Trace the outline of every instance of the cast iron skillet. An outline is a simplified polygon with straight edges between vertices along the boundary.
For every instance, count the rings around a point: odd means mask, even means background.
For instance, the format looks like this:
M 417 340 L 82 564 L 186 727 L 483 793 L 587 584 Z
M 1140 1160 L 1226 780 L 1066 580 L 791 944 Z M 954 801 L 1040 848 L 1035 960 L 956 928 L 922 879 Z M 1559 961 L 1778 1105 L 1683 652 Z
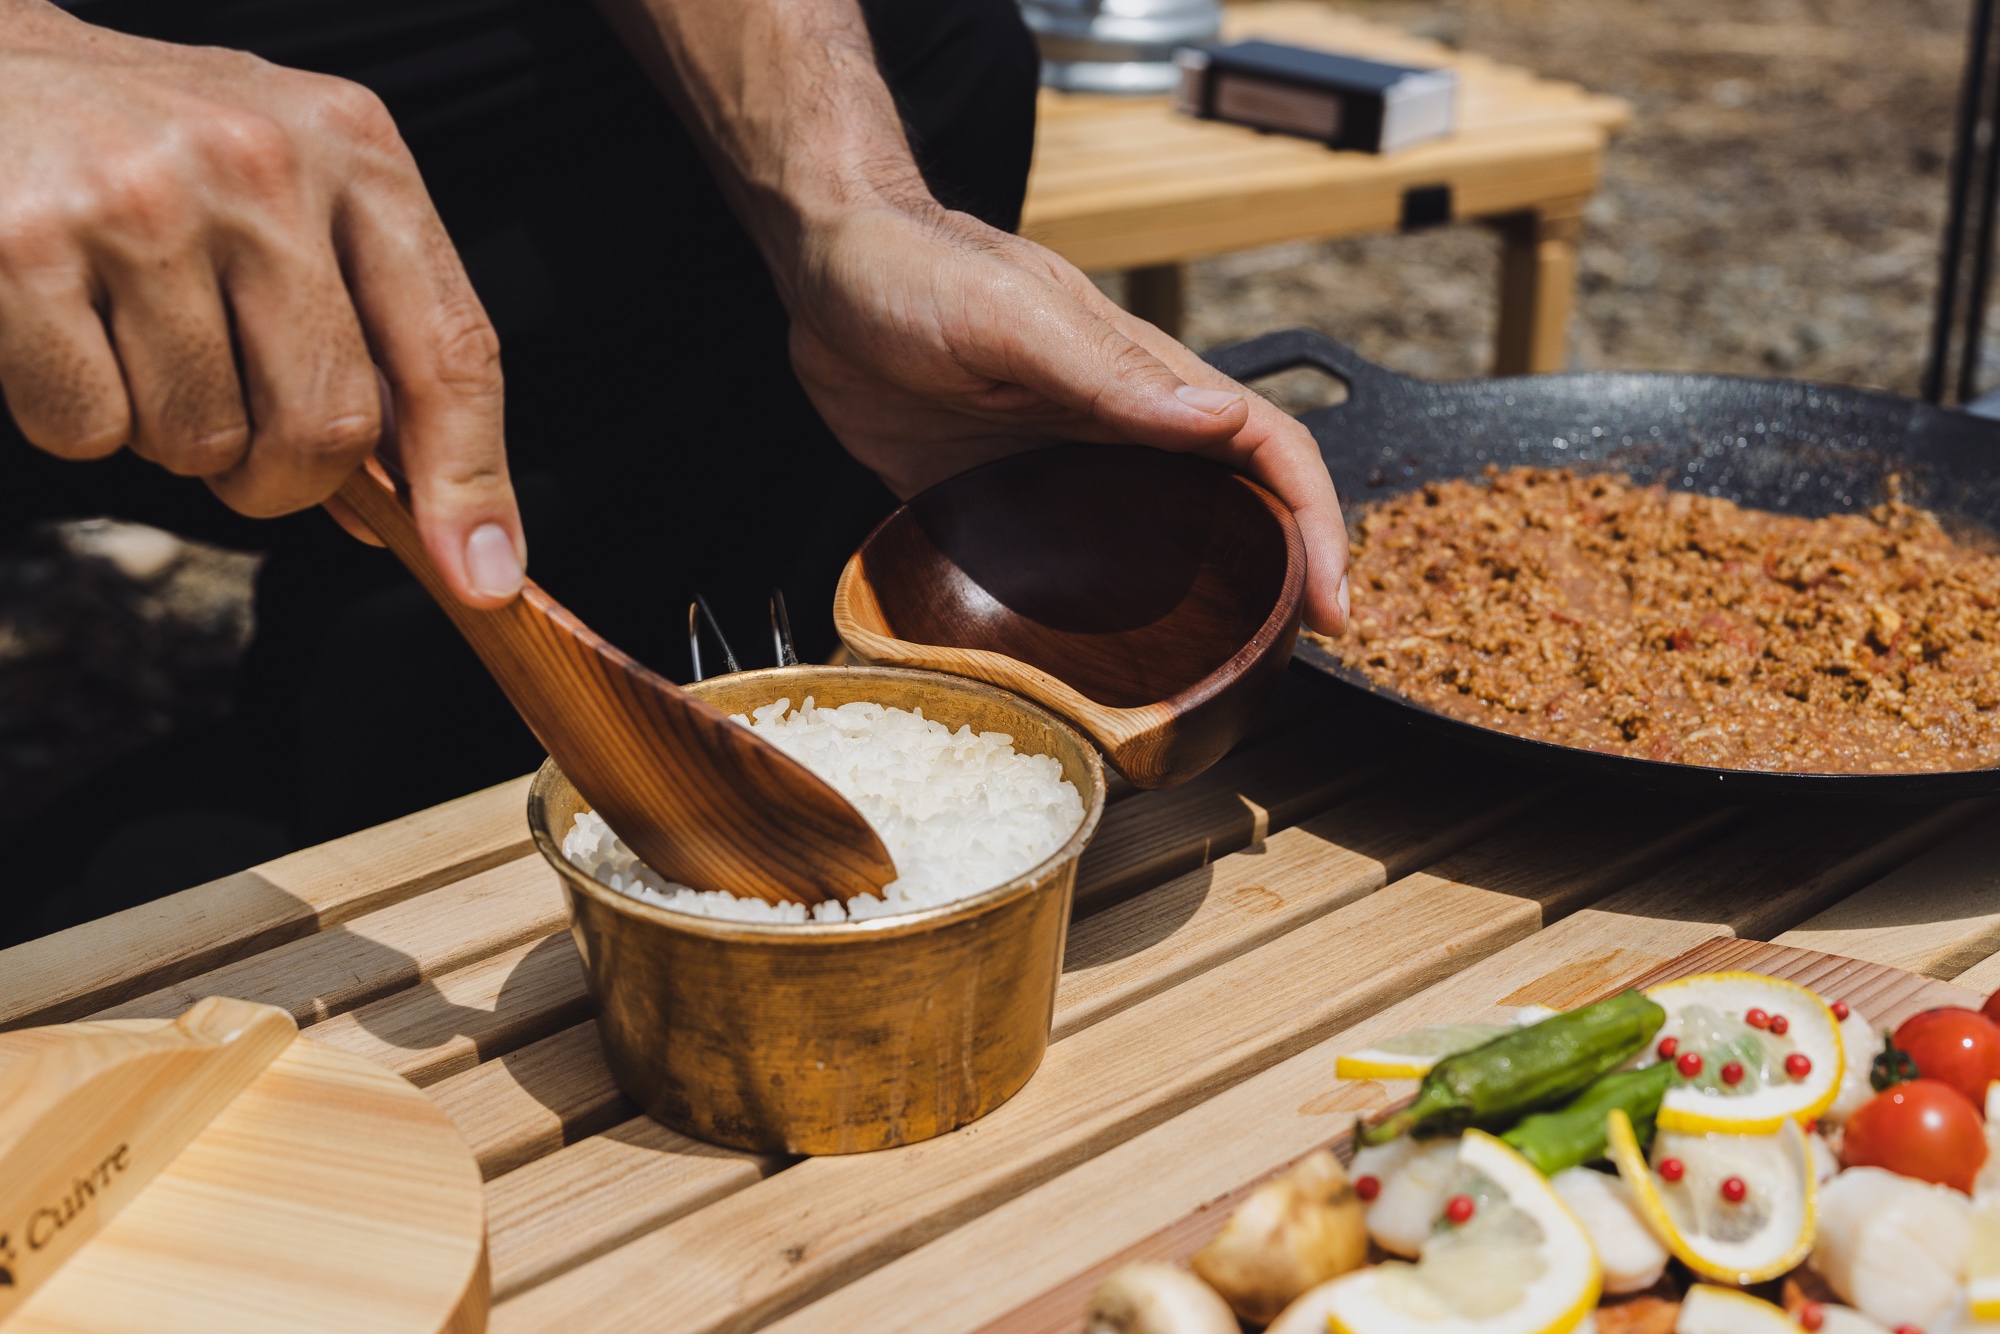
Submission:
M 1286 330 L 1212 351 L 1210 363 L 1245 382 L 1299 366 L 1316 366 L 1347 383 L 1348 400 L 1301 416 L 1316 438 L 1350 517 L 1360 505 L 1437 480 L 1475 476 L 1489 464 L 1617 469 L 1637 479 L 1729 498 L 1746 505 L 1815 517 L 1881 502 L 1889 474 L 1901 475 L 1904 496 L 1969 534 L 2000 533 L 2000 423 L 1889 394 L 1821 384 L 1704 375 L 1577 373 L 1435 383 L 1395 373 L 1310 330 Z M 1723 769 L 1612 755 L 1512 735 L 1443 716 L 1342 666 L 1317 645 L 1301 637 L 1295 658 L 1399 710 L 1409 719 L 1522 759 L 1655 790 L 1729 797 L 1928 801 L 2000 792 L 2000 769 L 1906 774 L 1802 774 Z

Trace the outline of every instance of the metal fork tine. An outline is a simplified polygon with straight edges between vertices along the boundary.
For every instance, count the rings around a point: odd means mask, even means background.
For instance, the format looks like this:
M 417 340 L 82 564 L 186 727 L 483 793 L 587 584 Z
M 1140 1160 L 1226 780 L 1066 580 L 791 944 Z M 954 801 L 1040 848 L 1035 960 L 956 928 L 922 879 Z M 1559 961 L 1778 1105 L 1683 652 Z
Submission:
M 783 592 L 781 588 L 774 587 L 771 592 L 770 612 L 774 649 L 779 666 L 797 666 L 798 660 Z
M 736 673 L 742 669 L 704 594 L 697 593 L 695 598 L 700 614 L 722 650 L 725 666 L 728 673 Z
M 699 608 L 696 602 L 691 601 L 688 610 L 688 639 L 693 681 L 698 682 L 704 679 L 701 653 L 700 636 Z

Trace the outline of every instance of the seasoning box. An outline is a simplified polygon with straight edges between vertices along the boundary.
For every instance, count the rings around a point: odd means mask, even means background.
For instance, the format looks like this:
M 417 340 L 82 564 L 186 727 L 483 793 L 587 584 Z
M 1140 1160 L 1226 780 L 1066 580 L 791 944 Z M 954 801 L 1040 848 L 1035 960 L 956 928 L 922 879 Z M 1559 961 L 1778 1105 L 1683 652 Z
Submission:
M 1182 73 L 1175 96 L 1176 108 L 1188 114 L 1318 140 L 1331 148 L 1386 153 L 1447 136 L 1455 127 L 1457 81 L 1453 70 L 1409 67 L 1264 41 L 1184 47 L 1175 54 Z

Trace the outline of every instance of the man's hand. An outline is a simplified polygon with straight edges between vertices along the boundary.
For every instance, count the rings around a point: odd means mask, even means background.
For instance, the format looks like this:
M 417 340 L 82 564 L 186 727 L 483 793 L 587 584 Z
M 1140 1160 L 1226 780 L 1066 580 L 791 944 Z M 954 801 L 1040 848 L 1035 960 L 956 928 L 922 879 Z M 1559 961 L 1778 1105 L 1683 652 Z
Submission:
M 821 415 L 849 450 L 904 497 L 975 464 L 1059 439 L 1126 441 L 1218 459 L 1255 477 L 1283 500 L 1297 517 L 1308 556 L 1306 621 L 1329 634 L 1343 629 L 1348 613 L 1346 536 L 1335 492 L 1310 432 L 1266 400 L 1231 381 L 1172 338 L 1112 304 L 1073 266 L 1039 245 L 995 230 L 966 215 L 933 207 L 914 214 L 894 207 L 863 211 L 811 235 L 793 308 L 792 363 Z
M 1079 272 L 1049 251 L 940 207 L 923 186 L 854 0 L 598 0 L 702 143 L 722 184 L 764 254 L 792 318 L 792 357 L 803 384 L 842 444 L 904 495 L 979 462 L 1057 439 L 1124 441 L 1199 453 L 1232 463 L 1271 488 L 1296 513 L 1309 555 L 1306 618 L 1314 628 L 1337 634 L 1347 621 L 1346 538 L 1333 488 L 1310 434 L 1276 408 L 1222 376 L 1174 340 L 1107 302 Z
M 281 514 L 323 502 L 379 443 L 386 405 L 397 421 L 397 450 L 426 546 L 451 587 L 472 606 L 499 606 L 520 589 L 525 550 L 504 454 L 497 341 L 388 114 L 373 94 L 350 82 L 284 69 L 242 53 L 155 43 L 88 26 L 40 0 L 0 0 L 0 392 L 28 441 L 63 458 L 99 458 L 126 447 L 178 474 L 202 477 L 229 506 L 254 517 Z

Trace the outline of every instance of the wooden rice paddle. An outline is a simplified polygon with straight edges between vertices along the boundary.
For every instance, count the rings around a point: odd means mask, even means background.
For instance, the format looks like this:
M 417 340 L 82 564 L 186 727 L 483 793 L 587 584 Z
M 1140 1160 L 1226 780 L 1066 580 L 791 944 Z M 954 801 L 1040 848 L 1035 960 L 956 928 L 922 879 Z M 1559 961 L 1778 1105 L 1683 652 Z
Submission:
M 545 748 L 590 804 L 640 857 L 658 872 L 691 887 L 780 902 L 814 903 L 878 892 L 897 875 L 886 848 L 858 811 L 826 783 L 772 745 L 607 643 L 530 580 L 516 600 L 495 611 L 472 610 L 457 600 L 432 566 L 405 505 L 381 464 L 372 459 L 342 486 L 337 498 L 375 532 L 445 610 Z

